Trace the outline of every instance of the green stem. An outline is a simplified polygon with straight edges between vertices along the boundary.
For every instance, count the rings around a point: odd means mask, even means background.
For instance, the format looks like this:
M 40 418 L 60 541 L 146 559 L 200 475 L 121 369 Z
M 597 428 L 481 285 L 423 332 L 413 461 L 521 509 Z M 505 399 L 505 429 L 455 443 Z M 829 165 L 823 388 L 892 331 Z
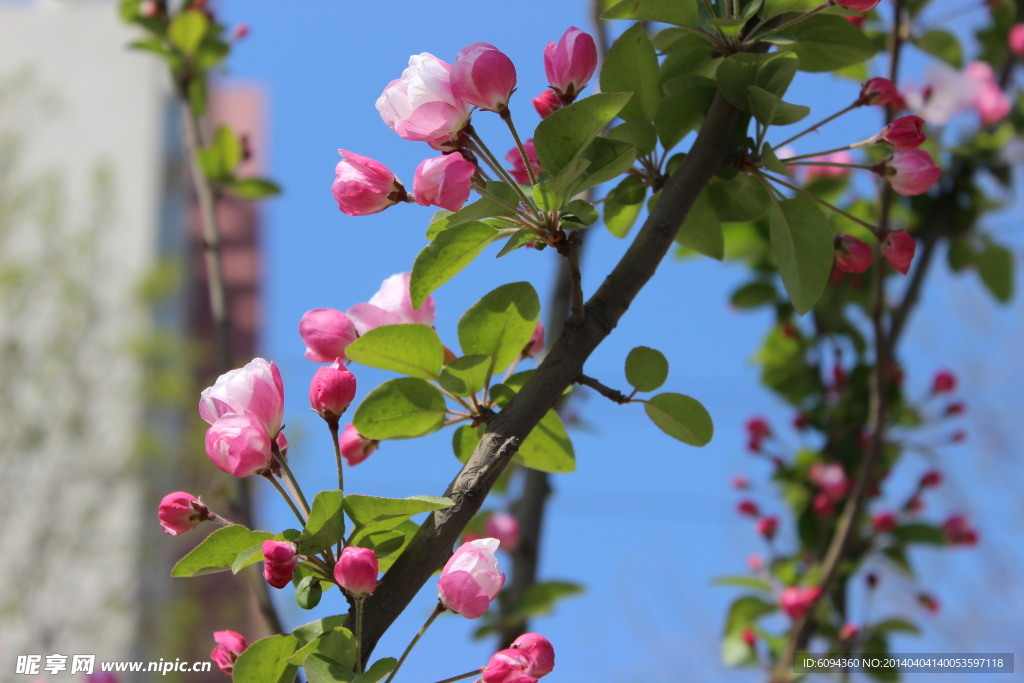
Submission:
M 831 210 L 871 230 L 873 234 L 879 234 L 880 228 L 876 225 L 867 222 L 853 215 L 801 188 L 771 175 L 760 174 L 766 179 L 788 188 L 808 198 L 813 200 Z
M 530 160 L 513 123 L 510 109 L 506 108 L 500 115 L 502 119 L 508 127 L 519 151 L 525 166 L 531 182 L 531 186 L 537 185 L 537 180 Z
M 524 193 L 521 187 L 491 152 L 484 142 L 472 128 L 469 128 L 469 137 L 472 143 L 472 147 L 488 164 L 499 177 L 513 187 L 526 207 L 535 215 L 538 210 L 531 199 Z
M 852 164 L 832 162 L 816 161 L 787 161 L 785 165 L 802 166 L 822 166 L 844 168 L 850 168 L 874 171 L 874 167 L 870 165 L 858 164 Z
M 475 676 L 480 675 L 482 669 L 477 669 L 466 673 L 439 681 L 436 683 L 451 683 L 468 678 Z
M 413 648 L 429 627 L 438 616 L 445 611 L 445 607 L 439 602 L 437 606 L 428 618 L 424 624 L 408 645 L 398 661 L 396 665 L 384 683 L 390 683 L 393 679 Z
M 283 473 L 294 491 L 303 510 L 308 517 L 310 511 L 310 507 L 296 479 L 290 469 L 286 460 L 281 453 L 276 441 L 272 441 L 272 452 L 275 458 L 280 465 Z
M 331 435 L 335 456 L 338 479 L 338 488 L 344 497 L 344 482 L 342 456 L 340 448 L 339 431 L 339 420 L 336 418 L 327 422 Z M 340 514 L 339 519 L 341 527 L 340 538 L 337 544 L 336 556 L 340 559 L 343 547 L 343 539 L 345 535 L 345 527 L 344 514 Z
M 268 472 L 265 476 L 274 486 L 285 500 L 303 527 L 305 526 L 306 520 L 300 512 L 291 497 L 277 479 L 273 475 Z
M 819 152 L 812 153 L 779 159 L 784 163 L 828 155 L 844 151 L 846 151 L 878 143 L 879 141 L 873 137 L 863 141 L 842 147 Z M 824 164 L 815 164 L 817 165 L 825 165 Z
M 799 22 L 825 9 L 831 5 L 831 2 L 826 2 L 808 11 L 770 29 L 762 35 L 758 36 L 755 34 L 766 24 L 768 20 L 761 21 L 750 33 L 751 37 L 743 42 L 743 47 L 748 46 L 763 40 L 767 37 Z
M 355 598 L 355 608 L 356 612 L 355 623 L 356 661 L 356 673 L 359 674 L 363 673 L 362 649 L 362 629 L 363 611 L 365 596 L 360 596 Z M 397 671 L 398 665 L 395 666 Z
M 776 145 L 772 148 L 777 149 L 793 142 L 803 136 L 815 131 L 826 124 L 836 119 L 861 105 L 857 101 L 836 113 L 820 121 L 807 129 Z

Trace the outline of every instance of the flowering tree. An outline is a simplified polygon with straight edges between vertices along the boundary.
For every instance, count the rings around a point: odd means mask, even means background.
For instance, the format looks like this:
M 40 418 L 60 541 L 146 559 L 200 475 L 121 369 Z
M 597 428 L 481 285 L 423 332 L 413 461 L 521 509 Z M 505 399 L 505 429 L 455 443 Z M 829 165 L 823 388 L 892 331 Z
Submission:
M 213 659 L 240 681 L 291 680 L 301 666 L 309 680 L 391 681 L 405 660 L 373 655 L 378 639 L 438 569 L 438 604 L 424 628 L 446 609 L 472 619 L 484 617 L 506 583 L 494 550 L 519 541 L 516 519 L 496 515 L 452 552 L 509 465 L 552 474 L 574 470 L 573 446 L 558 409 L 578 385 L 620 404 L 640 403 L 655 427 L 693 447 L 712 439 L 712 417 L 694 397 L 661 389 L 668 379 L 669 361 L 654 348 L 637 347 L 624 360 L 629 388 L 616 389 L 585 373 L 587 360 L 615 327 L 672 247 L 747 264 L 751 280 L 732 297 L 737 307 L 773 306 L 777 319 L 759 355 L 764 383 L 795 408 L 804 446 L 787 453 L 774 427 L 756 418 L 748 424 L 751 451 L 766 457 L 795 527 L 793 547 L 774 543 L 787 519 L 762 514 L 758 500 L 740 501 L 770 551 L 750 562 L 753 575 L 724 579 L 752 591 L 734 601 L 726 620 L 722 656 L 732 665 L 760 664 L 774 681 L 790 680 L 796 651 L 885 653 L 889 632 L 914 628 L 907 620 L 854 623 L 846 599 L 865 562 L 879 555 L 909 573 L 908 547 L 916 543 L 971 545 L 978 537 L 966 517 L 951 515 L 941 527 L 916 518 L 922 494 L 942 477 L 928 471 L 900 505 L 891 509 L 876 501 L 901 455 L 903 437 L 922 426 L 931 409 L 904 395 L 897 347 L 937 248 L 947 241 L 956 266 L 976 269 L 998 299 L 1009 298 L 1009 253 L 975 228 L 982 215 L 982 173 L 1005 179 L 1010 171 L 997 150 L 1015 133 L 1006 89 L 1015 55 L 1024 50 L 1010 8 L 996 8 L 979 42 L 984 60 L 960 70 L 963 50 L 953 35 L 913 31 L 925 4 L 895 0 L 883 15 L 874 0 L 815 4 L 797 0 L 711 1 L 629 0 L 604 6 L 603 19 L 629 21 L 596 70 L 600 50 L 591 35 L 570 27 L 542 55 L 550 88 L 532 101 L 543 120 L 529 136 L 515 126 L 511 107 L 518 76 L 512 60 L 493 45 L 472 42 L 448 63 L 428 53 L 414 55 L 400 77 L 387 84 L 376 104 L 383 121 L 401 137 L 433 148 L 414 173 L 411 191 L 383 163 L 343 149 L 332 191 L 342 213 L 360 217 L 412 203 L 439 208 L 427 226 L 427 243 L 408 271 L 387 279 L 372 300 L 342 310 L 313 309 L 298 323 L 307 358 L 322 365 L 309 388 L 310 406 L 325 420 L 335 447 L 338 488 L 309 495 L 290 470 L 282 425 L 284 384 L 275 364 L 259 358 L 238 369 L 222 344 L 223 374 L 201 397 L 199 413 L 210 424 L 205 446 L 212 463 L 228 475 L 265 478 L 290 505 L 297 527 L 274 533 L 231 523 L 190 494 L 173 492 L 159 506 L 164 530 L 178 535 L 207 520 L 222 524 L 174 567 L 176 577 L 262 564 L 265 582 L 278 590 L 293 584 L 299 606 L 311 608 L 337 586 L 339 614 L 249 644 L 239 633 L 217 632 Z M 122 14 L 149 34 L 137 45 L 166 59 L 185 110 L 199 198 L 206 206 L 211 281 L 218 281 L 214 201 L 225 192 L 257 199 L 275 190 L 269 180 L 235 177 L 242 146 L 231 131 L 221 128 L 208 144 L 199 135 L 206 73 L 229 53 L 224 28 L 200 0 L 171 11 L 164 3 L 124 0 Z M 523 248 L 564 265 L 567 274 L 566 319 L 535 369 L 519 370 L 544 347 L 540 299 L 530 282 L 507 283 L 485 295 L 460 318 L 456 344 L 434 331 L 434 292 L 498 240 L 502 255 Z M 448 428 L 463 468 L 440 497 L 384 498 L 345 491 L 344 475 L 386 440 L 418 438 Z M 540 634 L 507 632 L 527 625 L 508 608 L 495 619 L 505 645 L 482 670 L 483 681 L 536 681 L 554 666 L 553 648 Z M 774 127 L 798 124 L 812 111 L 783 99 L 800 72 L 840 72 L 857 77 L 846 106 L 788 139 L 776 139 Z M 589 297 L 583 290 L 579 251 L 597 222 L 623 237 L 644 216 L 626 252 Z M 834 149 L 798 154 L 789 146 L 849 111 L 868 106 L 879 111 L 879 133 Z M 920 92 L 900 87 L 900 60 L 909 42 L 948 62 Z M 399 374 L 368 393 L 343 428 L 360 364 Z M 497 115 L 515 143 L 504 165 L 472 121 Z M 954 147 L 941 128 L 952 111 L 974 107 L 982 124 Z M 956 380 L 943 372 L 926 401 L 949 395 Z M 963 404 L 951 401 L 939 410 L 939 419 L 955 418 Z M 224 302 L 213 286 L 211 305 L 223 321 Z M 881 52 L 888 72 L 869 79 Z M 787 617 L 781 631 L 770 626 L 779 612 Z

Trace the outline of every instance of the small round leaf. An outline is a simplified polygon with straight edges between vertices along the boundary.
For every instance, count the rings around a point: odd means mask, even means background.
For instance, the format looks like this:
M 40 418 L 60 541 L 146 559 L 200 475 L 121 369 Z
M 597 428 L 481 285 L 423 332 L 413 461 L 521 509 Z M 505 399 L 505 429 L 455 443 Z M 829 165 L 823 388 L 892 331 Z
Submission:
M 654 349 L 641 346 L 633 349 L 627 357 L 625 365 L 626 378 L 630 385 L 639 391 L 644 392 L 654 391 L 663 385 L 668 375 L 669 366 L 664 354 Z
M 664 393 L 653 397 L 644 404 L 647 415 L 662 431 L 676 439 L 693 446 L 704 446 L 711 440 L 713 433 L 713 424 L 710 416 L 704 407 L 693 398 L 678 393 Z

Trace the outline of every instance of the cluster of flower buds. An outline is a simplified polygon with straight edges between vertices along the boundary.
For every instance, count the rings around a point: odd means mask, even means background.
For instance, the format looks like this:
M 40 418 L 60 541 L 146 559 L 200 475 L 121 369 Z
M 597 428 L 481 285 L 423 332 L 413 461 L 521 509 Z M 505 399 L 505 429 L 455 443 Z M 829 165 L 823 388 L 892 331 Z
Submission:
M 745 426 L 748 438 L 747 445 L 748 452 L 757 453 L 761 452 L 764 440 L 772 434 L 771 428 L 768 422 L 764 419 L 760 417 L 749 418 Z
M 828 516 L 834 513 L 836 505 L 847 496 L 851 488 L 851 483 L 842 466 L 837 463 L 825 463 L 816 462 L 811 467 L 808 474 L 809 482 L 815 486 L 816 492 L 812 501 L 812 509 L 818 516 Z
M 264 566 L 263 575 L 268 584 L 278 589 L 283 588 L 290 583 L 298 563 L 298 549 L 295 543 L 284 541 L 265 540 L 262 545 L 261 549 L 264 556 Z
M 493 655 L 486 666 L 481 670 L 483 683 L 535 683 L 554 669 L 555 655 L 551 643 L 544 637 L 535 633 L 526 633 L 515 640 L 510 648 L 499 651 Z

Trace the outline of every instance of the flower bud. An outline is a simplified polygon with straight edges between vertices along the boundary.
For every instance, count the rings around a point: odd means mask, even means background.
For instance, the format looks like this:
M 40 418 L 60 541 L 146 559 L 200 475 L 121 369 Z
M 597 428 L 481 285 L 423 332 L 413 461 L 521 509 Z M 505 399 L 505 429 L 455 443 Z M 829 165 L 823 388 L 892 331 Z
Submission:
M 338 149 L 343 158 L 336 166 L 336 177 L 332 187 L 332 193 L 341 211 L 350 216 L 362 216 L 377 213 L 406 199 L 405 189 L 392 172 L 379 162 L 347 151 Z
M 510 648 L 494 653 L 482 671 L 481 683 L 537 683 L 537 678 L 528 674 L 527 670 L 530 665 L 530 659 L 526 654 L 516 649 Z
M 874 531 L 881 534 L 891 532 L 896 524 L 896 516 L 891 512 L 882 512 L 876 514 L 871 517 L 871 524 Z
M 167 533 L 175 536 L 186 532 L 197 526 L 204 521 L 210 519 L 209 509 L 196 498 L 188 493 L 179 491 L 167 494 L 161 501 L 158 508 L 158 518 L 163 529 Z
M 507 110 L 509 100 L 517 82 L 516 70 L 511 60 L 494 46 L 487 43 L 477 42 L 465 47 L 458 53 L 450 74 L 450 82 L 453 95 L 460 100 L 483 109 L 500 113 Z
M 476 170 L 475 164 L 464 159 L 461 153 L 454 152 L 440 157 L 424 160 L 417 168 L 414 178 L 414 196 L 416 203 L 424 206 L 433 205 L 452 211 L 458 211 L 467 201 L 470 193 L 473 176 Z
M 499 540 L 492 538 L 485 538 L 462 544 L 455 552 L 443 568 L 438 582 L 439 598 L 443 606 L 468 618 L 474 619 L 483 615 L 504 584 L 505 578 L 494 555 L 499 545 Z
M 219 418 L 207 431 L 205 441 L 207 455 L 218 469 L 238 477 L 261 474 L 268 469 L 273 461 L 270 438 L 262 425 L 253 414 L 248 412 L 244 415 L 229 413 Z
M 332 363 L 336 358 L 346 362 L 345 350 L 358 336 L 355 325 L 344 313 L 333 309 L 317 308 L 308 311 L 303 315 L 299 323 L 299 331 L 301 339 L 306 346 L 305 357 L 313 362 Z
M 754 553 L 747 557 L 747 566 L 751 571 L 758 572 L 764 568 L 764 561 L 760 554 Z
M 879 141 L 897 150 L 904 151 L 918 148 L 927 138 L 923 132 L 924 121 L 921 117 L 910 115 L 898 118 L 886 126 L 877 137 Z
M 905 196 L 915 196 L 928 191 L 940 177 L 942 172 L 928 153 L 922 150 L 897 151 L 874 168 L 893 188 L 898 193 Z
M 737 506 L 737 510 L 741 515 L 753 517 L 759 517 L 760 511 L 757 505 L 754 501 L 747 499 L 743 499 Z
M 864 105 L 876 105 L 885 106 L 902 104 L 902 98 L 892 81 L 884 78 L 877 77 L 868 80 L 862 87 L 858 103 Z
M 749 628 L 745 628 L 741 633 L 741 637 L 745 644 L 750 648 L 754 648 L 756 644 L 757 638 L 756 634 L 753 629 Z
M 862 241 L 849 235 L 841 234 L 834 237 L 835 253 L 835 266 L 841 271 L 851 273 L 862 273 L 866 271 L 871 263 L 873 255 L 872 249 Z
M 235 26 L 232 32 L 232 38 L 237 41 L 245 38 L 249 35 L 250 31 L 249 25 L 245 23 L 242 23 Z
M 860 633 L 860 627 L 856 623 L 846 622 L 840 629 L 838 634 L 840 641 L 854 641 Z
M 288 585 L 291 581 L 298 562 L 297 547 L 293 542 L 267 540 L 262 543 L 262 551 L 265 559 L 263 574 L 268 584 L 279 589 Z
M 940 610 L 940 604 L 936 597 L 929 593 L 922 592 L 917 595 L 917 602 L 930 613 L 935 614 Z
M 544 346 L 544 338 L 545 330 L 543 324 L 538 322 L 530 339 L 524 348 L 521 354 L 524 358 L 531 358 L 542 351 Z
M 769 540 L 773 539 L 777 532 L 778 526 L 778 519 L 774 516 L 766 516 L 757 520 L 756 527 L 757 533 Z
M 514 553 L 520 541 L 520 529 L 518 521 L 513 515 L 502 512 L 497 512 L 490 515 L 486 520 L 484 526 L 484 536 L 498 539 L 501 548 L 508 553 Z
M 881 0 L 835 0 L 835 4 L 837 4 L 848 10 L 860 12 L 866 12 L 872 10 L 879 4 Z
M 882 241 L 882 254 L 892 267 L 905 276 L 908 272 L 916 250 L 916 242 L 906 231 L 889 231 Z
M 796 619 L 805 615 L 811 611 L 821 594 L 821 590 L 818 586 L 806 587 L 790 586 L 783 590 L 780 595 L 779 602 L 780 606 L 792 619 Z
M 920 486 L 923 488 L 933 488 L 939 486 L 943 480 L 943 476 L 941 472 L 933 469 L 926 472 L 920 479 Z
M 996 123 L 1007 117 L 1013 108 L 1013 104 L 996 81 L 990 81 L 982 84 L 974 101 L 974 107 L 978 114 L 982 124 L 988 126 Z
M 759 417 L 749 418 L 745 426 L 748 437 L 748 450 L 752 452 L 760 452 L 764 439 L 771 435 L 771 427 L 765 419 Z
M 315 374 L 310 385 L 309 398 L 312 409 L 329 423 L 336 425 L 340 416 L 346 411 L 354 398 L 356 391 L 356 377 L 342 365 L 341 360 L 337 359 L 332 365 L 320 367 Z
M 1018 23 L 1011 27 L 1008 36 L 1008 44 L 1011 51 L 1016 57 L 1024 57 L 1024 23 Z
M 343 550 L 340 557 L 333 570 L 334 577 L 339 586 L 354 597 L 366 597 L 373 593 L 377 585 L 377 578 L 379 571 L 378 561 L 374 552 L 369 549 L 351 546 L 347 546 Z
M 539 95 L 531 100 L 537 112 L 543 120 L 552 113 L 562 107 L 562 102 L 557 93 L 550 89 L 547 89 Z
M 213 649 L 210 656 L 214 663 L 226 674 L 231 674 L 235 662 L 242 652 L 248 648 L 248 644 L 245 638 L 236 632 L 228 630 L 213 633 L 216 645 Z
M 977 544 L 978 539 L 978 535 L 976 531 L 971 525 L 966 516 L 961 514 L 956 514 L 949 517 L 942 525 L 942 530 L 948 545 L 963 545 L 972 546 Z
M 957 383 L 956 376 L 951 372 L 947 370 L 938 371 L 933 380 L 932 393 L 936 394 L 947 393 L 954 391 Z
M 544 51 L 543 56 L 545 71 L 550 86 L 561 98 L 564 103 L 572 102 L 586 85 L 596 69 L 597 61 L 597 51 L 595 42 L 591 36 L 577 28 L 571 26 L 562 36 L 557 44 L 549 42 Z
M 731 480 L 731 484 L 732 488 L 739 490 L 746 490 L 749 486 L 749 481 L 746 476 L 742 475 L 734 475 Z
M 527 633 L 520 636 L 512 643 L 511 648 L 516 649 L 525 654 L 530 662 L 526 673 L 539 679 L 552 671 L 555 665 L 555 655 L 552 644 L 543 636 L 535 633 Z
M 368 439 L 359 434 L 354 425 L 350 424 L 345 427 L 339 438 L 339 445 L 342 455 L 349 466 L 357 465 L 363 461 L 376 450 L 379 444 L 378 440 Z
M 523 158 L 523 156 L 518 147 L 514 147 L 507 152 L 504 158 L 512 165 L 510 173 L 519 185 L 530 183 L 530 176 Z M 526 141 L 523 146 L 535 177 L 544 172 L 537 157 L 533 139 L 531 138 Z

